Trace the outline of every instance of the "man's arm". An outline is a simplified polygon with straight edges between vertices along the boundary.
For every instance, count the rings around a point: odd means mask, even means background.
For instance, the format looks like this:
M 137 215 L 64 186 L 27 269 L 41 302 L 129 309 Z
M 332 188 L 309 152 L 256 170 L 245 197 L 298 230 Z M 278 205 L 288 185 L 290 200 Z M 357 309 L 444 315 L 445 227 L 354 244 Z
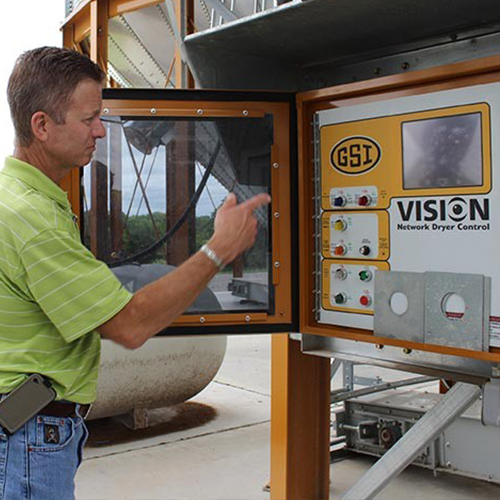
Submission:
M 218 271 L 216 264 L 203 253 L 198 252 L 172 272 L 136 292 L 130 302 L 112 318 L 96 329 L 104 337 L 131 349 L 139 348 L 147 340 L 161 330 L 165 328 L 187 308 L 205 288 Z M 214 234 L 207 244 L 225 264 L 231 262 L 240 254 L 253 245 L 257 232 L 257 222 L 252 212 L 260 206 L 270 202 L 270 197 L 266 194 L 258 195 L 237 206 L 235 195 L 230 194 L 217 213 L 214 226 Z

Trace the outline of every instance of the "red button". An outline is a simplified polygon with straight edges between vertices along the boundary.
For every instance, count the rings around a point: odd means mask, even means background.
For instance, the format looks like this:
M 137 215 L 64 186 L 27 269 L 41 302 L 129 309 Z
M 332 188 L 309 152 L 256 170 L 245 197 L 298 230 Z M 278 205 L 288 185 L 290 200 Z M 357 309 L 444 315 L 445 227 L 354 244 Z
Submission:
M 371 197 L 368 195 L 363 195 L 358 198 L 358 205 L 361 206 L 368 206 L 371 202 Z
M 371 304 L 371 300 L 370 296 L 366 295 L 364 295 L 360 297 L 359 301 L 361 305 L 366 307 L 370 305 Z
M 345 255 L 346 251 L 346 247 L 343 245 L 337 245 L 334 250 L 334 255 L 339 255 L 337 256 Z

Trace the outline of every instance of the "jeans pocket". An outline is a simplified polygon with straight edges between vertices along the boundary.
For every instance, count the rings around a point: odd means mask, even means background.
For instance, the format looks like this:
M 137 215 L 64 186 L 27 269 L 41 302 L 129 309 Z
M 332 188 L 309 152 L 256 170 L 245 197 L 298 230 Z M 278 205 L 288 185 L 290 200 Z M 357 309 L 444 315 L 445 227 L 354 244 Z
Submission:
M 30 439 L 30 450 L 34 452 L 53 452 L 58 451 L 66 447 L 71 441 L 75 432 L 75 423 L 71 417 L 55 417 L 39 415 L 35 417 L 36 421 L 36 426 L 34 440 Z
M 29 433 L 29 487 L 31 499 L 52 500 L 56 498 L 70 500 L 74 499 L 74 477 L 80 462 L 79 447 L 85 432 L 80 417 L 59 418 L 39 415 L 35 418 Z

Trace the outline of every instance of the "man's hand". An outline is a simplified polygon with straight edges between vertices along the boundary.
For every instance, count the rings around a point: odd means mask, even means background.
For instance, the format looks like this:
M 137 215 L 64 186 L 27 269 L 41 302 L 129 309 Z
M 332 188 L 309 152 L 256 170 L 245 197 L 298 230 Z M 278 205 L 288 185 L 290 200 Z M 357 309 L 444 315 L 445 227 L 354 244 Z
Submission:
M 214 233 L 208 244 L 209 248 L 213 250 L 222 261 L 226 264 L 233 261 L 235 258 L 253 245 L 257 235 L 257 221 L 253 213 L 255 209 L 270 203 L 271 199 L 269 195 L 264 193 L 255 196 L 241 204 L 237 204 L 236 196 L 231 192 L 217 212 L 214 225 Z
M 173 271 L 136 292 L 130 302 L 112 318 L 97 328 L 98 332 L 104 337 L 114 341 L 130 349 L 138 348 L 149 338 L 168 325 L 190 305 L 218 271 L 216 265 L 207 265 L 207 256 L 198 251 L 184 263 Z M 260 194 L 238 205 L 234 194 L 230 194 L 216 214 L 214 234 L 207 244 L 225 264 L 231 262 L 241 253 L 253 245 L 257 234 L 257 221 L 253 214 L 254 210 L 263 205 L 268 204 L 271 200 L 267 194 Z

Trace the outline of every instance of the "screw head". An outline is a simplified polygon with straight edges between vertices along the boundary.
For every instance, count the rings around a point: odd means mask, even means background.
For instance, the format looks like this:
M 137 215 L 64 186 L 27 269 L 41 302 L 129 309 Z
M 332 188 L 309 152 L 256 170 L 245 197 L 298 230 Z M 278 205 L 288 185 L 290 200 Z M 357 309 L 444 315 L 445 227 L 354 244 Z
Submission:
M 103 110 L 103 114 L 108 114 L 109 113 L 109 109 L 108 108 L 104 108 Z
M 242 114 L 245 116 L 248 116 L 249 115 L 249 111 L 247 110 L 243 110 Z
M 200 317 L 200 323 L 204 323 L 206 321 L 205 318 L 206 317 Z
M 203 110 L 202 109 L 198 109 L 197 112 L 198 115 L 202 115 L 203 114 Z
M 280 217 L 280 213 L 279 212 L 275 212 L 274 214 L 274 218 L 278 219 Z
M 247 322 L 250 322 L 251 319 L 249 315 L 248 314 L 245 318 L 246 323 Z
M 154 115 L 155 114 L 157 113 L 157 110 L 154 108 L 153 107 L 150 111 L 150 113 Z
M 274 169 L 278 169 L 279 168 L 279 164 L 276 162 L 274 163 L 272 164 L 274 165 L 272 165 Z
M 412 349 L 408 348 L 404 348 L 403 351 L 403 353 L 408 355 L 409 354 L 412 352 Z
M 381 350 L 385 347 L 381 344 L 376 344 L 375 347 L 376 349 Z
M 277 268 L 281 267 L 280 266 L 280 262 L 279 261 L 275 261 L 274 263 L 274 267 Z

